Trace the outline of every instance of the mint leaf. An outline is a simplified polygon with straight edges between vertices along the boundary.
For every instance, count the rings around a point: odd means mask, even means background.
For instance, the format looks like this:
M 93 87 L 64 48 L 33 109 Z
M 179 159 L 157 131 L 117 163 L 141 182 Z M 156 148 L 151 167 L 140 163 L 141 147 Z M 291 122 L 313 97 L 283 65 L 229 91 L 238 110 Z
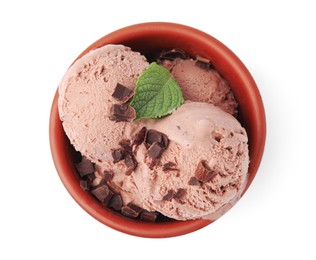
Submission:
M 168 70 L 154 62 L 140 75 L 136 83 L 135 93 L 132 100 L 130 104 L 136 111 L 136 119 L 145 118 L 159 118 L 170 114 L 181 105 L 184 101 L 182 93 L 177 81 L 173 78 Z

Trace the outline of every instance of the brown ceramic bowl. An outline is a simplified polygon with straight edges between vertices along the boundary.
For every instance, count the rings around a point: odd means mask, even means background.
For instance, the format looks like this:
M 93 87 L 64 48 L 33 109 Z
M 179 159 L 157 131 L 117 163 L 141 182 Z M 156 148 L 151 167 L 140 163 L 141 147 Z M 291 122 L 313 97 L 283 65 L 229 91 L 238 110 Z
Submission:
M 239 104 L 239 120 L 247 131 L 249 139 L 250 162 L 249 171 L 250 176 L 246 188 L 247 189 L 256 175 L 264 150 L 266 131 L 266 126 L 264 109 L 260 94 L 254 80 L 248 70 L 235 54 L 220 42 L 211 36 L 199 30 L 179 24 L 154 22 L 133 25 L 120 29 L 105 36 L 94 43 L 81 53 L 77 59 L 92 50 L 107 44 L 123 44 L 130 47 L 134 50 L 146 54 L 164 49 L 181 48 L 193 57 L 198 54 L 208 58 L 215 67 L 229 83 Z M 57 91 L 51 109 L 49 132 L 52 156 L 58 173 L 65 187 L 78 204 L 87 212 L 96 219 L 107 226 L 128 234 L 144 237 L 154 237 L 159 238 L 177 236 L 192 232 L 206 226 L 212 222 L 208 220 L 174 221 L 155 223 L 148 223 L 136 221 L 122 216 L 101 205 L 94 197 L 80 188 L 79 181 L 74 165 L 75 152 L 64 132 L 58 113 L 58 93 Z

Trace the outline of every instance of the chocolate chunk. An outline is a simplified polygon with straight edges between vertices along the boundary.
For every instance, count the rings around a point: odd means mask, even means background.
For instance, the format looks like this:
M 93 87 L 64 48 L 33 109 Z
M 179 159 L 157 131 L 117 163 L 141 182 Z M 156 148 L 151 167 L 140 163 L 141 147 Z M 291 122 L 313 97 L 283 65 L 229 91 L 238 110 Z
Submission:
M 128 203 L 128 205 L 126 206 L 128 206 L 135 211 L 138 215 L 137 216 L 144 210 L 140 207 L 132 203 Z
M 165 163 L 162 168 L 163 171 L 178 171 L 180 170 L 176 168 L 177 164 L 173 162 L 170 161 L 170 162 Z
M 145 140 L 146 146 L 148 150 L 147 155 L 148 153 L 148 156 L 154 159 L 158 159 L 162 154 L 164 150 L 168 147 L 169 141 L 168 137 L 164 134 L 160 132 L 153 130 L 148 130 L 147 133 Z
M 133 136 L 132 137 L 133 145 L 137 145 L 137 146 L 144 142 L 147 131 L 146 127 L 143 127 L 140 131 Z
M 130 175 L 135 169 L 137 166 L 137 162 L 132 154 L 127 154 L 125 158 L 124 162 L 128 169 L 127 170 L 125 173 L 126 175 Z
M 194 186 L 200 186 L 200 183 L 196 177 L 191 177 L 188 183 L 189 185 Z
M 91 190 L 90 189 L 90 184 L 88 180 L 80 180 L 80 187 L 85 191 Z
M 169 140 L 167 136 L 164 134 L 162 134 L 162 141 L 161 145 L 166 149 L 167 148 L 169 144 Z
M 182 188 L 179 188 L 177 192 L 175 193 L 174 198 L 175 199 L 180 199 L 186 194 L 186 190 Z
M 206 59 L 206 58 L 199 55 L 196 56 L 196 61 L 195 65 L 203 69 L 210 69 L 211 67 L 211 65 L 210 60 Z
M 119 145 L 125 150 L 129 152 L 132 152 L 132 148 L 131 143 L 129 139 L 124 139 L 120 141 L 119 140 Z
M 119 122 L 129 122 L 135 119 L 136 117 L 136 113 L 133 107 L 132 107 L 127 104 L 123 104 L 119 105 L 120 104 L 113 104 L 110 110 L 110 115 L 109 119 L 112 121 Z
M 90 182 L 92 182 L 96 177 L 94 173 L 90 173 L 92 174 L 87 174 L 85 177 L 85 179 L 89 181 Z
M 140 218 L 142 221 L 151 222 L 155 222 L 157 218 L 158 214 L 157 212 L 153 212 L 145 211 L 145 210 L 141 213 Z
M 108 207 L 113 208 L 113 209 L 118 211 L 121 210 L 123 204 L 122 203 L 122 199 L 120 195 L 121 194 L 114 194 L 114 195 L 111 199 L 108 205 Z
M 91 191 L 91 192 L 102 204 L 107 205 L 114 194 L 109 188 L 108 186 L 104 184 L 92 190 Z
M 133 95 L 133 91 L 131 90 L 119 83 L 117 83 L 116 87 L 112 95 L 115 99 L 124 103 L 128 101 L 132 96 Z
M 113 162 L 116 163 L 124 159 L 126 154 L 125 150 L 120 148 L 118 149 L 112 150 L 112 152 Z
M 170 201 L 173 199 L 175 194 L 173 190 L 169 190 L 167 194 L 163 197 L 163 200 Z
M 210 168 L 207 164 L 205 160 L 201 160 L 198 165 L 195 172 L 195 176 L 200 182 L 205 183 L 211 180 L 215 177 L 217 173 L 214 171 L 210 169 Z
M 107 182 L 112 179 L 113 175 L 113 172 L 104 171 L 103 175 L 103 179 L 106 183 Z
M 121 211 L 122 215 L 132 218 L 137 218 L 139 214 L 139 212 L 134 210 L 134 209 L 130 207 L 127 204 L 125 207 L 124 205 L 121 209 Z
M 148 130 L 147 133 L 145 142 L 149 145 L 148 147 L 155 142 L 157 143 L 161 143 L 162 141 L 162 133 L 159 132 L 154 130 Z
M 147 152 L 147 155 L 153 159 L 158 159 L 162 154 L 165 149 L 166 148 L 162 147 L 161 146 L 159 143 L 155 142 L 149 147 L 149 148 Z
M 94 172 L 94 167 L 91 161 L 85 158 L 82 158 L 82 161 L 75 166 L 78 171 L 80 176 L 83 177 L 89 174 L 93 174 Z
M 185 59 L 189 58 L 189 57 L 183 50 L 179 49 L 171 49 L 173 50 L 161 52 L 160 57 L 159 55 L 158 61 L 168 60 L 172 61 L 176 59 L 176 58 Z

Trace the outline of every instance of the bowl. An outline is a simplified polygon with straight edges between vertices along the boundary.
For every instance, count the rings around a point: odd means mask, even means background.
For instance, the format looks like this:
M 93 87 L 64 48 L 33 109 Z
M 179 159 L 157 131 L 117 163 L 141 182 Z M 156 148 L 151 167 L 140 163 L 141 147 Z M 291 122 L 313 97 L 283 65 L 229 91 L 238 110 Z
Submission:
M 131 47 L 133 51 L 138 51 L 145 55 L 149 53 L 153 53 L 163 49 L 169 49 L 178 48 L 183 50 L 193 57 L 197 54 L 206 57 L 219 72 L 229 83 L 239 104 L 238 119 L 246 130 L 248 134 L 250 163 L 249 168 L 249 178 L 243 195 L 252 182 L 257 172 L 263 154 L 266 134 L 266 125 L 264 107 L 261 97 L 255 82 L 249 71 L 237 56 L 225 45 L 213 37 L 197 29 L 180 24 L 160 22 L 152 22 L 128 26 L 113 32 L 96 41 L 81 53 L 76 60 L 92 50 L 108 44 L 121 44 Z M 159 238 L 183 235 L 197 230 L 211 224 L 211 220 L 170 221 L 155 223 L 142 222 L 124 217 L 103 206 L 90 194 L 82 190 L 79 184 L 80 180 L 75 168 L 76 153 L 65 134 L 58 113 L 58 92 L 57 90 L 52 105 L 50 117 L 49 132 L 51 151 L 55 166 L 62 182 L 75 201 L 87 212 L 93 217 L 102 223 L 116 230 L 132 235 L 143 237 Z

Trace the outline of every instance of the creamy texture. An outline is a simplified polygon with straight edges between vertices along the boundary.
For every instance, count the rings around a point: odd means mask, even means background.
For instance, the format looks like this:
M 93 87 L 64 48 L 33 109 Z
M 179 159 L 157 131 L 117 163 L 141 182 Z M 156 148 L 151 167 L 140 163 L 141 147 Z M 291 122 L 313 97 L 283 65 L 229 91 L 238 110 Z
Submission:
M 132 125 L 125 122 L 114 122 L 109 119 L 111 105 L 118 102 L 111 96 L 118 82 L 119 83 L 130 89 L 134 88 L 137 78 L 148 65 L 145 57 L 136 52 L 131 51 L 130 48 L 120 45 L 107 45 L 90 52 L 74 63 L 68 70 L 59 86 L 59 98 L 58 105 L 60 116 L 65 131 L 75 149 L 95 163 L 106 163 L 112 161 L 111 149 L 118 147 L 118 142 L 129 135 Z
M 224 80 L 216 70 L 212 69 L 204 69 L 196 65 L 195 66 L 196 61 L 191 59 L 183 60 L 178 58 L 173 61 L 165 60 L 162 65 L 170 70 L 171 74 L 175 77 L 179 84 L 182 90 L 183 94 L 185 100 L 189 100 L 199 102 L 204 102 L 213 104 L 218 107 L 224 111 L 235 116 L 237 113 L 237 103 L 235 99 L 232 91 L 226 80 Z
M 136 184 L 144 202 L 143 206 L 149 210 L 156 210 L 169 217 L 180 220 L 184 220 L 205 217 L 209 217 L 224 206 L 234 201 L 241 193 L 246 180 L 249 160 L 248 153 L 247 136 L 245 131 L 234 117 L 208 103 L 190 102 L 183 105 L 171 115 L 159 120 L 144 120 L 143 124 L 149 129 L 154 129 L 166 134 L 170 141 L 169 147 L 163 152 L 159 165 L 152 170 L 148 167 L 152 161 L 146 155 L 146 150 L 143 144 L 137 151 L 137 160 L 147 162 L 144 164 L 140 164 L 133 176 Z M 202 186 L 196 186 L 188 185 L 189 179 L 193 177 L 198 164 L 201 160 L 205 160 L 210 167 L 219 173 L 213 179 Z M 170 189 L 175 192 L 180 189 L 185 189 L 186 193 L 181 199 L 168 201 L 163 199 Z M 163 171 L 162 165 L 172 161 L 180 171 Z

